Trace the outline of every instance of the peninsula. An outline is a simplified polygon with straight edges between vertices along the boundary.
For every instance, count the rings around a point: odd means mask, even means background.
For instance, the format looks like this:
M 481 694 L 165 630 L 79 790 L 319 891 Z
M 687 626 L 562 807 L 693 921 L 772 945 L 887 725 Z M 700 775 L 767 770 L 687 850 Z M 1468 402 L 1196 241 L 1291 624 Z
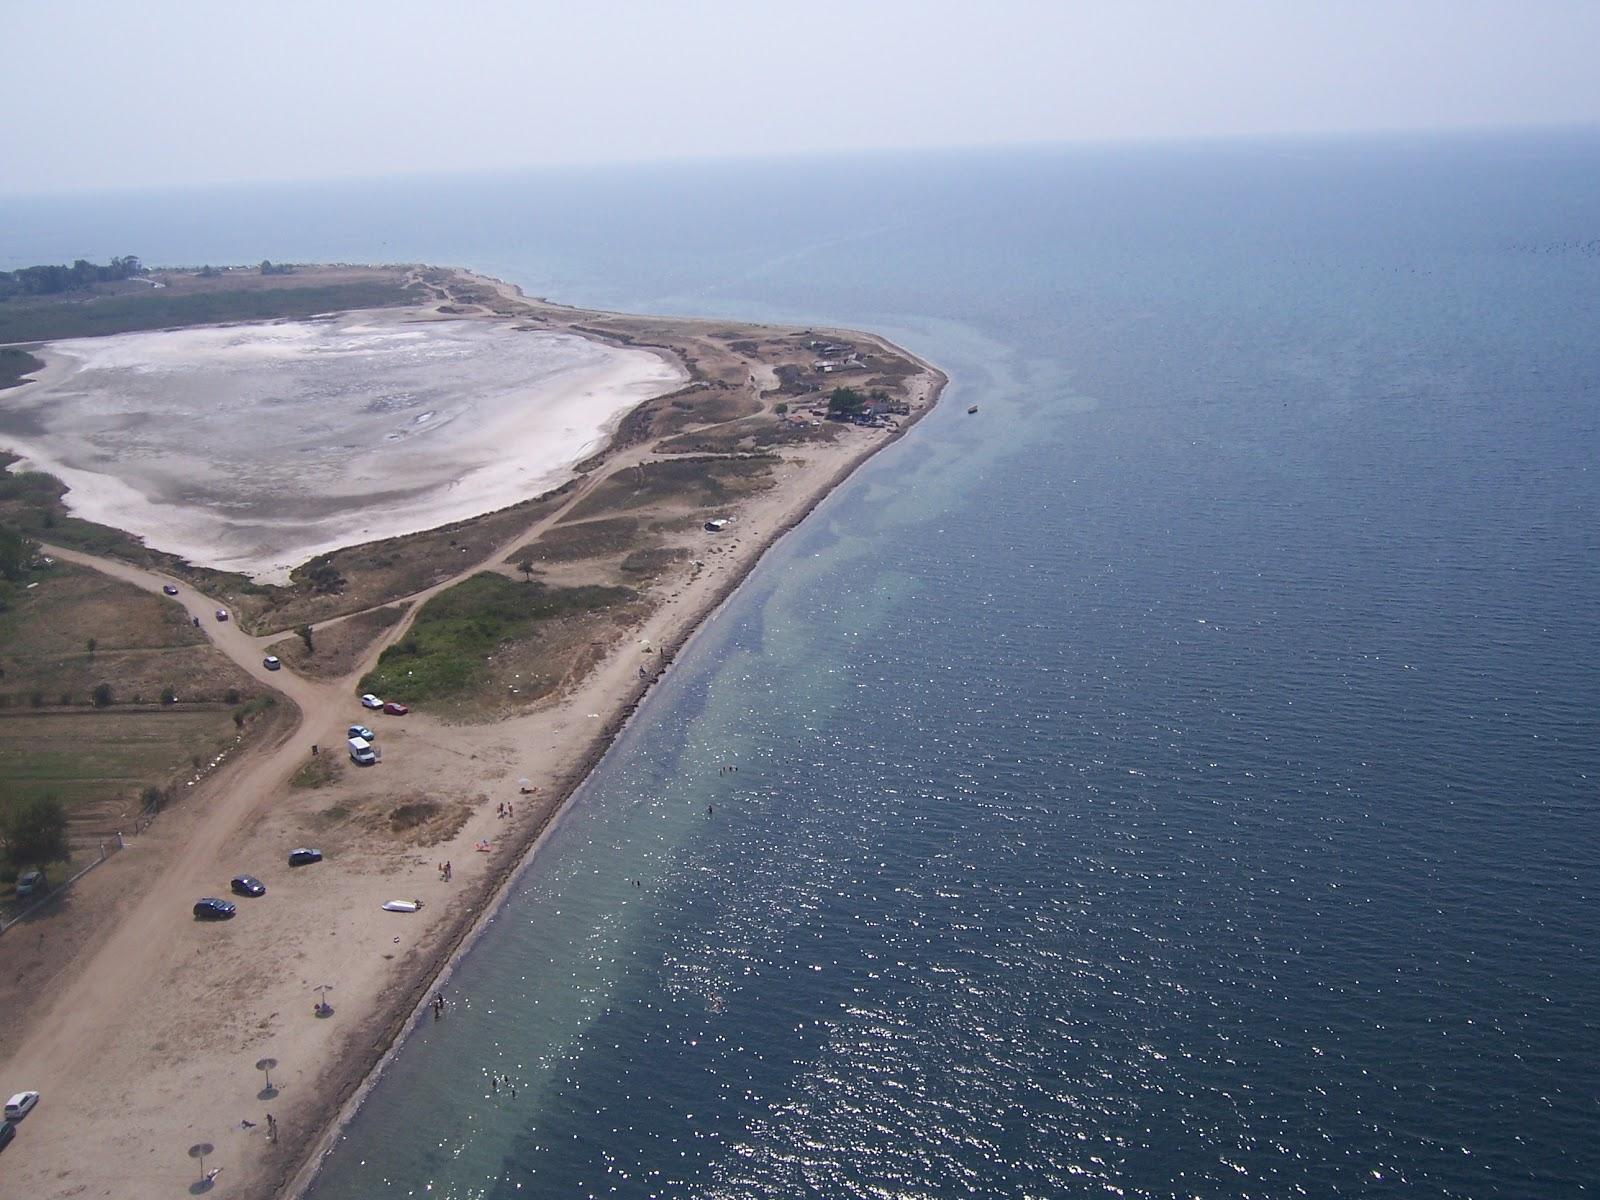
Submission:
M 441 972 L 494 908 L 512 873 L 688 638 L 773 544 L 861 463 L 932 409 L 946 380 L 937 369 L 872 334 L 588 311 L 530 298 L 499 280 L 433 267 L 140 270 L 88 294 L 0 304 L 0 440 L 14 469 L 0 480 L 0 532 L 26 546 L 0 613 L 0 740 L 14 805 L 44 793 L 68 743 L 97 767 L 67 807 L 75 883 L 52 867 L 46 899 L 1 897 L 0 1087 L 43 1094 L 5 1157 L 16 1191 L 38 1197 L 172 1195 L 196 1178 L 189 1148 L 206 1144 L 231 1196 L 278 1197 L 303 1187 L 331 1131 L 388 1049 L 434 998 Z M 94 388 L 190 353 L 215 366 L 205 391 L 220 413 L 161 388 L 108 421 Z M 245 873 L 266 885 L 227 921 L 199 921 L 191 910 Z M 360 767 L 345 749 L 353 725 L 369 731 L 379 761 Z M 316 848 L 322 861 L 290 868 L 294 848 Z

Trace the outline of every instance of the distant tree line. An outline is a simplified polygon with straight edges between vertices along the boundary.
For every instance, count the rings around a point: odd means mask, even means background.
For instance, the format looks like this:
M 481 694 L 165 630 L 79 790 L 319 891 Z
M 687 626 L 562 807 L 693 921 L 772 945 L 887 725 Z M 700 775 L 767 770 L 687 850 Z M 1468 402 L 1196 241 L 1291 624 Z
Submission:
M 144 269 L 138 256 L 115 257 L 106 265 L 95 264 L 83 259 L 76 260 L 72 265 L 35 265 L 11 271 L 0 271 L 0 299 L 22 296 L 52 295 L 87 289 L 96 283 L 122 280 L 143 274 Z

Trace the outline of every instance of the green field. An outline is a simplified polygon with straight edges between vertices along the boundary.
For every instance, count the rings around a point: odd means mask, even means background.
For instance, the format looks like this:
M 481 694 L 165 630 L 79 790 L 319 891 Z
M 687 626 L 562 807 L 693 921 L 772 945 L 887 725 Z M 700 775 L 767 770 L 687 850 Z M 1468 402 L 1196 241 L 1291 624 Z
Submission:
M 0 718 L 0 806 L 46 794 L 56 795 L 75 820 L 114 822 L 119 815 L 137 811 L 140 796 L 146 787 L 165 787 L 177 774 L 194 769 L 195 759 L 206 763 L 220 750 L 233 743 L 237 733 L 229 707 L 162 709 L 142 712 L 96 711 L 10 715 Z
M 540 625 L 564 617 L 602 610 L 634 599 L 636 594 L 628 588 L 595 586 L 558 588 L 535 582 L 516 582 L 493 572 L 482 572 L 438 594 L 422 608 L 406 637 L 383 653 L 376 668 L 361 680 L 361 689 L 405 698 L 408 703 L 461 696 L 489 678 L 486 660 L 504 643 L 536 637 Z
M 305 317 L 329 312 L 415 303 L 417 296 L 396 282 L 365 281 L 304 287 L 167 293 L 160 292 L 42 301 L 8 301 L 0 304 L 0 343 L 33 342 L 205 324 Z

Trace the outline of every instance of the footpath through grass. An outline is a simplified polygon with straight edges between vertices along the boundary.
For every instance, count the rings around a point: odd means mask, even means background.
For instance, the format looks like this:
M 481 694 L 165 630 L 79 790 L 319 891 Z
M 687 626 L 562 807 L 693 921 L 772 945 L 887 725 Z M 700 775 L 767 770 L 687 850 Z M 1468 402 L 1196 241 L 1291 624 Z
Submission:
M 520 582 L 492 572 L 481 572 L 436 596 L 423 607 L 406 637 L 383 653 L 376 667 L 361 680 L 361 690 L 403 698 L 409 703 L 460 697 L 489 680 L 489 659 L 503 643 L 537 637 L 540 624 L 595 612 L 635 599 L 637 593 L 625 587 L 590 586 L 557 589 L 538 582 Z

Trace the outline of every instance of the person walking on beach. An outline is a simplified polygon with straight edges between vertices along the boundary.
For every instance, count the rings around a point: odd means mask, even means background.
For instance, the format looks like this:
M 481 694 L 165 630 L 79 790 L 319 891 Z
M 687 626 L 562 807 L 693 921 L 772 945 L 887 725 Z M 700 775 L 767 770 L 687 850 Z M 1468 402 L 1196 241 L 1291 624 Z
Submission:
M 452 865 L 450 860 L 446 860 L 444 867 L 444 877 L 447 882 L 451 881 L 452 877 Z
M 266 1114 L 267 1134 L 269 1142 L 276 1143 L 278 1136 L 277 1122 L 275 1118 L 271 1113 Z

